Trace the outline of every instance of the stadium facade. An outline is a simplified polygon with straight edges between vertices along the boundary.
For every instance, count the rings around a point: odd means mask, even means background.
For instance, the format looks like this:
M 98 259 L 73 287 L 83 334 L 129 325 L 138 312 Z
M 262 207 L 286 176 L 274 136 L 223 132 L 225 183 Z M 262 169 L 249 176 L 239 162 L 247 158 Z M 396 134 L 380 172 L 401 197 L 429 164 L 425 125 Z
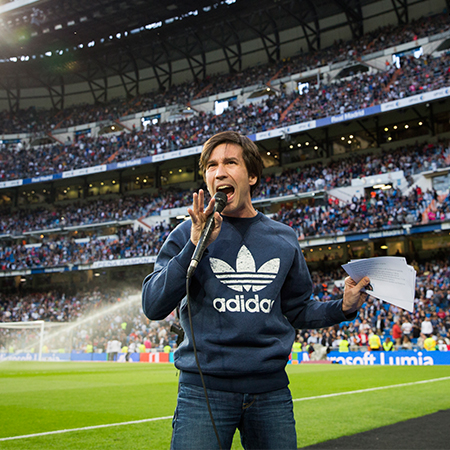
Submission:
M 8 216 L 19 221 L 0 235 L 2 258 L 0 290 L 5 293 L 42 289 L 76 290 L 78 286 L 102 287 L 125 280 L 138 289 L 144 277 L 152 268 L 160 242 L 144 250 L 109 252 L 121 242 L 121 236 L 154 236 L 164 222 L 170 228 L 186 218 L 187 205 L 175 201 L 171 206 L 137 211 L 127 216 L 70 223 L 63 212 L 100 202 L 120 202 L 131 198 L 163 196 L 170 191 L 183 198 L 203 183 L 197 166 L 201 145 L 213 128 L 228 127 L 247 133 L 259 146 L 265 163 L 264 175 L 279 184 L 285 173 L 297 174 L 321 167 L 304 190 L 291 182 L 276 190 L 270 181 L 253 201 L 257 209 L 270 216 L 279 217 L 310 208 L 323 207 L 327 212 L 346 209 L 365 200 L 386 199 L 388 191 L 409 197 L 414 191 L 433 192 L 433 198 L 414 216 L 405 212 L 404 220 L 336 229 L 314 233 L 299 227 L 299 242 L 311 270 L 334 270 L 350 259 L 383 255 L 400 255 L 420 261 L 446 256 L 450 247 L 450 217 L 436 214 L 439 205 L 448 202 L 449 184 L 450 86 L 448 82 L 450 34 L 446 1 L 408 3 L 380 1 L 325 2 L 309 6 L 302 19 L 301 2 L 273 2 L 223 1 L 213 5 L 208 2 L 173 2 L 173 10 L 155 7 L 154 15 L 127 11 L 136 23 L 132 29 L 120 18 L 118 2 L 110 1 L 111 24 L 106 24 L 107 7 L 100 14 L 85 1 L 73 26 L 51 1 L 42 6 L 43 16 L 22 46 L 20 39 L 2 50 L 0 66 L 3 81 L 0 102 L 15 119 L 31 107 L 38 115 L 47 108 L 54 108 L 45 127 L 2 134 L 2 159 L 13 163 L 16 155 L 28 154 L 30 165 L 7 166 L 0 182 L 0 206 L 5 223 Z M 416 169 L 385 166 L 384 172 L 349 174 L 347 183 L 334 183 L 329 172 L 341 162 L 361 164 L 366 159 L 388 160 L 392 154 L 403 152 L 418 161 L 422 156 L 413 149 L 428 147 L 444 149 L 438 160 L 425 156 Z M 72 252 L 98 245 L 100 250 L 87 259 L 58 256 L 54 248 L 61 242 L 70 242 Z M 402 84 L 402 74 L 414 62 L 425 74 L 415 91 Z M 2 12 L 18 23 L 31 17 L 32 4 Z M 35 219 L 45 210 L 61 215 L 46 228 Z M 367 84 L 367 98 L 373 90 L 382 94 L 370 99 L 356 97 L 354 85 Z M 51 163 L 32 165 L 32 155 L 48 153 Z M 71 151 L 82 146 L 88 156 L 77 162 Z M 81 118 L 98 109 L 101 119 L 84 123 Z M 376 35 L 381 24 L 387 37 L 398 36 L 392 43 Z M 44 262 L 35 255 L 50 247 L 49 256 Z M 245 110 L 253 113 L 243 122 L 238 120 Z M 427 74 L 425 69 L 438 61 L 437 69 Z M 336 99 L 346 95 L 350 97 L 337 106 Z M 105 25 L 94 31 L 91 24 L 100 22 Z M 323 94 L 322 108 L 313 103 Z M 429 82 L 429 78 L 442 78 L 442 84 Z M 68 38 L 67 51 L 59 46 Z M 4 29 L 14 28 L 4 20 Z M 219 25 L 228 30 L 220 35 Z

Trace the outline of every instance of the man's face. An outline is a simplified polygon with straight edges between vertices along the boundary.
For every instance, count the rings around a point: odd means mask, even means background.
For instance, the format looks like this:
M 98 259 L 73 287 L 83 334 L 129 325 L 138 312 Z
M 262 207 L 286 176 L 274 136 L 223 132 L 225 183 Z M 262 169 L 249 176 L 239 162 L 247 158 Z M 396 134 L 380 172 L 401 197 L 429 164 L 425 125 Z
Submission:
M 221 144 L 213 150 L 206 165 L 205 174 L 205 178 L 209 193 L 212 197 L 219 191 L 224 192 L 227 196 L 227 205 L 222 214 L 227 216 L 238 217 L 254 217 L 256 212 L 251 203 L 251 194 L 250 187 L 256 183 L 258 177 L 249 175 L 242 155 L 242 148 L 234 144 Z

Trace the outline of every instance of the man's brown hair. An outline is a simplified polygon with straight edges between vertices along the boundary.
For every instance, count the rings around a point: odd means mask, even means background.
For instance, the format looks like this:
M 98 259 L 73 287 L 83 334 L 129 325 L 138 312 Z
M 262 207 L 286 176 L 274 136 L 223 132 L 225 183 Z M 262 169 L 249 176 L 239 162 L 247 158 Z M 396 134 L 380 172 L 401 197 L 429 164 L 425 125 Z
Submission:
M 214 149 L 218 146 L 224 144 L 232 144 L 240 146 L 242 149 L 242 155 L 249 175 L 257 177 L 257 181 L 254 185 L 250 186 L 251 194 L 252 195 L 257 187 L 259 186 L 262 174 L 263 162 L 256 144 L 246 136 L 245 136 L 233 131 L 224 131 L 213 136 L 204 144 L 200 158 L 199 165 L 204 178 L 207 164 Z

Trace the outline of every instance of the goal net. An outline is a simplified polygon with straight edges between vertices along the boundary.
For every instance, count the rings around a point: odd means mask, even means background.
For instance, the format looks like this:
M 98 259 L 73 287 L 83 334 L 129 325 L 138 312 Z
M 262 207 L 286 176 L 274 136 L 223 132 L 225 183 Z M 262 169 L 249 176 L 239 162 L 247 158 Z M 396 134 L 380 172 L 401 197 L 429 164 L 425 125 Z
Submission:
M 0 360 L 23 359 L 23 357 L 29 359 L 31 353 L 33 359 L 46 360 L 53 358 L 56 353 L 70 355 L 74 349 L 77 353 L 85 347 L 86 343 L 98 340 L 99 344 L 98 348 L 99 352 L 106 350 L 106 336 L 109 331 L 120 327 L 123 320 L 133 323 L 135 317 L 142 317 L 140 294 L 126 296 L 121 300 L 108 305 L 93 308 L 72 322 L 52 322 L 40 320 L 21 322 L 0 322 Z
M 42 361 L 42 355 L 45 349 L 44 344 L 52 335 L 51 331 L 66 324 L 59 322 L 46 322 L 42 320 L 19 322 L 0 322 L 0 353 L 6 355 L 3 359 L 7 360 L 13 358 L 15 354 L 26 353 L 37 353 L 39 361 Z

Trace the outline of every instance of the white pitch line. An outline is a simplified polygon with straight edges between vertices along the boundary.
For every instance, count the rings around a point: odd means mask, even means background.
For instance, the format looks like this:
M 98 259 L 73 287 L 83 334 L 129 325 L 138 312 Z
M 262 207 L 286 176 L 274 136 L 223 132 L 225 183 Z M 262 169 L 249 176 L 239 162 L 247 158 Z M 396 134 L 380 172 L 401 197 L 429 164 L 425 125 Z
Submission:
M 0 438 L 0 441 L 14 440 L 51 435 L 72 432 L 89 430 L 103 428 L 128 425 L 163 420 L 172 419 L 172 416 L 164 416 L 166 417 L 153 418 L 119 423 L 107 424 L 92 426 L 70 429 L 59 430 L 47 432 L 25 435 L 9 437 L 4 438 Z
M 293 399 L 294 402 L 297 402 L 310 400 L 326 398 L 354 394 L 362 393 L 381 390 L 395 388 L 399 387 L 403 387 L 429 383 L 440 381 L 450 380 L 450 377 L 439 378 L 419 381 L 386 386 L 377 387 L 358 390 L 323 395 L 311 397 L 297 399 Z
M 0 441 L 4 441 L 21 439 L 44 436 L 71 432 L 91 430 L 110 427 L 136 424 L 148 422 L 172 419 L 172 416 L 165 416 L 163 417 L 153 418 L 119 423 L 98 425 L 78 428 L 61 430 L 39 433 L 17 436 L 2 438 L 0 438 Z M 336 393 L 297 399 L 293 399 L 293 402 L 297 402 L 304 401 L 348 395 L 394 388 L 410 386 L 435 382 L 440 381 L 450 380 L 450 376 L 441 378 L 432 379 L 386 386 Z

